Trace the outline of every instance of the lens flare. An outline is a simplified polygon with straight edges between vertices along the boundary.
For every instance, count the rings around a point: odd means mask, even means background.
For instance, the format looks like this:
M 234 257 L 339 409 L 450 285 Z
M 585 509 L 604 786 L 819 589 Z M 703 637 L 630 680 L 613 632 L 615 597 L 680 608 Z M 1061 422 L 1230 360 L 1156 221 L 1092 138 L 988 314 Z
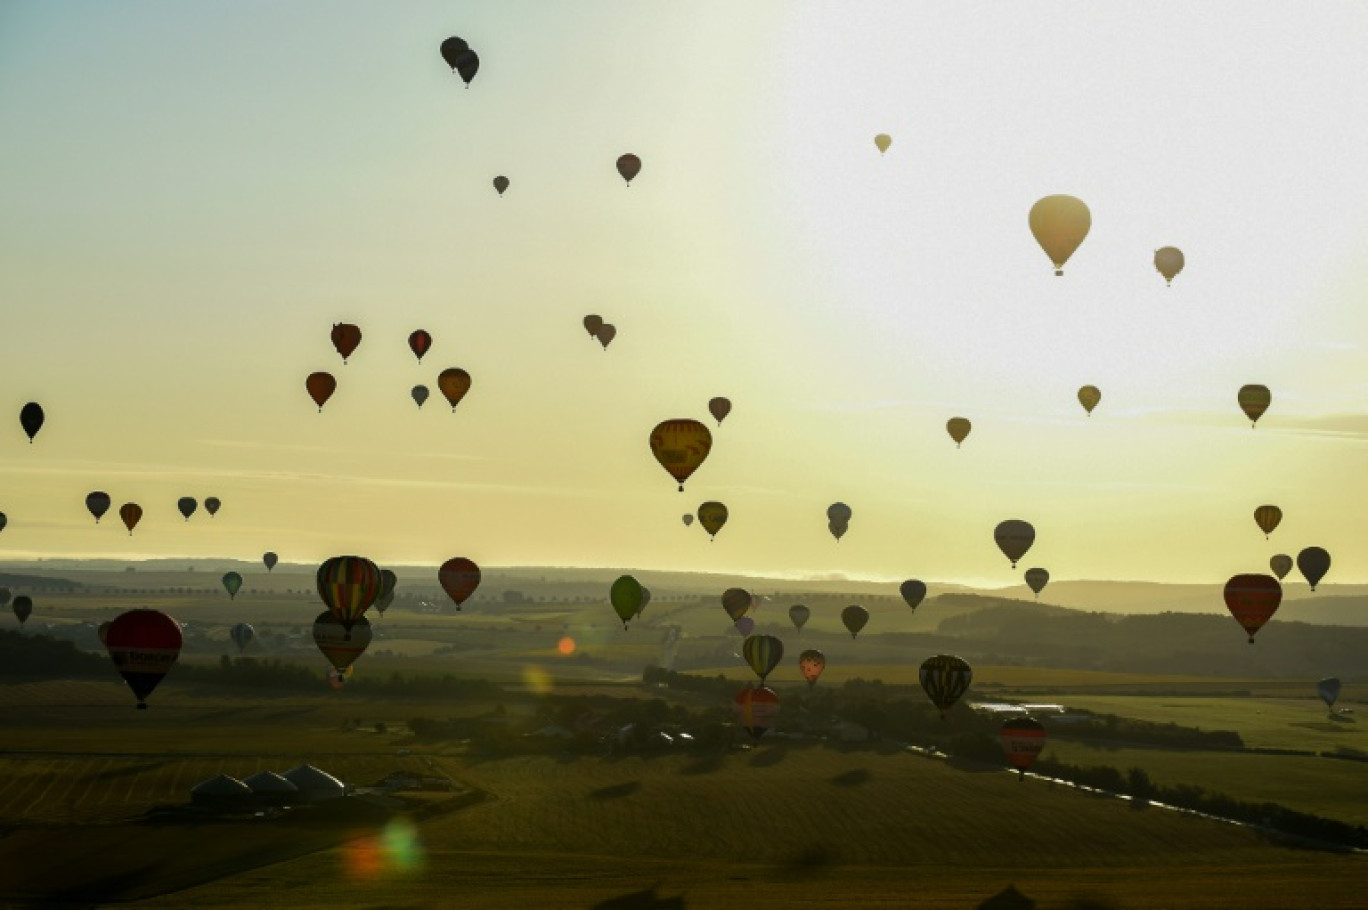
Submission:
M 523 668 L 522 675 L 525 686 L 534 693 L 540 695 L 550 694 L 553 689 L 553 681 L 551 676 L 539 666 L 529 665 Z
M 566 636 L 560 639 L 557 645 L 557 649 L 561 655 L 569 656 L 574 653 L 576 645 L 572 637 Z
M 344 851 L 346 873 L 352 880 L 372 882 L 391 875 L 413 872 L 423 867 L 424 853 L 415 825 L 407 818 L 397 817 L 386 824 L 378 834 L 359 838 L 348 843 Z

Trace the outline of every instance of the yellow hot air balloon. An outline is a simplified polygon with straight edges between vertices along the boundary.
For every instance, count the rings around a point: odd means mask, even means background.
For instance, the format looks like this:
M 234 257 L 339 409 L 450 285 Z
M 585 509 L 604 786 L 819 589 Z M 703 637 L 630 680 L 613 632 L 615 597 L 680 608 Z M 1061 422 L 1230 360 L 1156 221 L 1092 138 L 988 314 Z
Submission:
M 1237 394 L 1237 401 L 1242 410 L 1251 421 L 1251 428 L 1271 404 L 1271 392 L 1266 386 L 1255 384 L 1250 384 L 1242 387 Z
M 1090 229 L 1091 219 L 1088 207 L 1079 199 L 1066 195 L 1053 195 L 1042 198 L 1033 205 L 1029 214 L 1029 224 L 1032 234 L 1055 266 L 1057 276 L 1062 276 L 1064 265 L 1086 237 Z
M 1260 529 L 1264 531 L 1266 538 L 1274 531 L 1281 521 L 1283 516 L 1280 508 L 1275 505 L 1263 505 L 1255 509 L 1254 518 Z
M 1090 385 L 1085 385 L 1079 389 L 1077 396 L 1079 401 L 1089 415 L 1101 400 L 1101 392 L 1097 387 Z
M 947 423 L 946 427 L 949 434 L 956 443 L 958 448 L 963 441 L 971 431 L 971 423 L 968 419 L 960 417 L 956 417 L 950 419 Z
M 1184 268 L 1185 260 L 1183 253 L 1175 247 L 1163 247 L 1155 252 L 1154 261 L 1155 268 L 1166 278 L 1166 285 L 1171 285 L 1171 281 Z
M 701 503 L 697 511 L 698 521 L 713 539 L 725 524 L 728 518 L 728 510 L 724 503 L 714 501 Z
M 881 154 L 885 153 L 891 145 L 892 141 L 891 137 L 887 134 L 881 134 L 876 135 L 874 141 Z
M 673 419 L 661 422 L 652 431 L 649 441 L 652 452 L 659 463 L 679 484 L 679 491 L 683 492 L 683 484 L 707 457 L 711 449 L 712 437 L 707 427 L 698 421 L 690 419 Z

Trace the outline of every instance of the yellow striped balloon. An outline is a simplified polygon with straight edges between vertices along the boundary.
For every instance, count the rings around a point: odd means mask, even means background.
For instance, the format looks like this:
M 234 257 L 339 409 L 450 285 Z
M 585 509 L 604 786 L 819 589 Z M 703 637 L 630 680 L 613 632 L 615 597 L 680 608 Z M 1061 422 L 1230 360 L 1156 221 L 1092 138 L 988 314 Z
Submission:
M 783 654 L 783 642 L 776 637 L 768 635 L 752 635 L 743 641 L 742 654 L 763 685 L 769 673 L 781 662 Z
M 350 630 L 379 596 L 382 584 L 380 570 L 371 560 L 359 556 L 345 555 L 330 558 L 320 565 L 316 575 L 317 588 L 321 599 L 346 630 Z
M 1283 516 L 1280 508 L 1274 505 L 1262 505 L 1254 510 L 1254 518 L 1259 527 L 1263 530 L 1267 539 L 1280 523 Z

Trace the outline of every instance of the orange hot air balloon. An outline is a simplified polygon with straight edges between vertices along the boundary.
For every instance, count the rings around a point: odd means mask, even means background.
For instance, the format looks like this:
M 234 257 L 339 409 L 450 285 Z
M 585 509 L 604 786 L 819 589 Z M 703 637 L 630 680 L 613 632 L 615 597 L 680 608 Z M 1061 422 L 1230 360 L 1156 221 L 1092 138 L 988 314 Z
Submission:
M 1171 286 L 1171 281 L 1184 268 L 1185 260 L 1183 253 L 1175 247 L 1163 247 L 1155 252 L 1154 259 L 1155 268 L 1166 278 L 1166 285 Z
M 471 388 L 472 382 L 471 376 L 464 370 L 459 368 L 450 368 L 443 371 L 439 376 L 437 382 L 439 389 L 450 404 L 453 412 L 458 404 Z
M 322 601 L 349 631 L 378 597 L 382 585 L 380 570 L 371 560 L 356 555 L 345 555 L 329 558 L 320 565 L 316 573 L 316 587 Z
M 1100 401 L 1101 397 L 1101 391 L 1095 386 L 1089 385 L 1085 385 L 1078 390 L 1077 396 L 1080 403 L 1084 408 L 1089 416 Z
M 1266 386 L 1255 384 L 1249 384 L 1242 387 L 1239 391 L 1237 397 L 1238 404 L 1242 410 L 1251 421 L 1252 428 L 1271 404 L 1271 392 Z
M 946 425 L 947 432 L 956 443 L 958 448 L 971 431 L 971 423 L 968 419 L 961 417 L 950 418 Z
M 709 429 L 700 422 L 690 419 L 673 419 L 661 422 L 652 431 L 649 440 L 651 451 L 658 462 L 678 483 L 680 492 L 684 491 L 684 483 L 704 461 L 711 450 L 712 438 Z
M 139 522 L 144 512 L 138 504 L 129 502 L 120 507 L 119 512 L 120 517 L 128 530 L 131 537 L 135 527 Z
M 1254 518 L 1260 529 L 1264 531 L 1266 538 L 1274 531 L 1281 521 L 1283 516 L 1280 508 L 1274 505 L 1262 505 L 1254 510 Z
M 726 397 L 715 397 L 709 401 L 708 407 L 711 414 L 716 420 L 719 425 L 730 412 L 732 407 L 731 402 Z
M 1248 642 L 1253 645 L 1255 633 L 1269 620 L 1279 607 L 1282 595 L 1281 586 L 1276 578 L 1262 574 L 1240 574 L 1229 579 L 1224 588 L 1224 598 L 1227 608 L 1248 634 Z
M 1046 730 L 1040 722 L 1028 716 L 1010 718 L 1003 723 L 1000 732 L 1000 740 L 1008 761 L 1019 773 L 1019 780 L 1024 779 L 1024 773 L 1034 762 L 1046 744 Z
M 147 709 L 146 699 L 176 662 L 182 647 L 183 640 L 180 625 L 164 613 L 148 609 L 135 609 L 121 614 L 112 621 L 105 635 L 104 642 L 107 650 L 116 667 L 138 700 L 138 709 Z
M 616 168 L 629 187 L 632 180 L 639 174 L 642 165 L 639 157 L 634 154 L 622 154 L 617 160 Z
M 597 338 L 597 334 L 605 322 L 601 316 L 594 314 L 588 314 L 583 319 L 583 325 L 591 338 Z
M 455 604 L 458 611 L 463 603 L 470 597 L 479 585 L 481 580 L 481 571 L 473 561 L 464 557 L 455 557 L 446 561 L 438 570 L 438 580 L 443 589 Z
M 799 663 L 800 671 L 810 687 L 814 686 L 825 669 L 826 663 L 823 653 L 815 649 L 809 649 L 802 652 L 799 657 Z
M 333 324 L 331 335 L 331 339 L 336 350 L 342 358 L 345 365 L 349 356 L 355 351 L 361 341 L 362 333 L 357 325 L 346 323 Z
M 372 641 L 373 631 L 368 620 L 362 616 L 348 629 L 332 611 L 323 611 L 316 619 L 313 626 L 313 638 L 319 649 L 339 673 L 348 670 L 353 662 L 364 652 Z
M 1042 198 L 1033 205 L 1029 214 L 1029 224 L 1032 234 L 1055 266 L 1057 276 L 1063 276 L 1063 267 L 1090 231 L 1091 217 L 1088 208 L 1080 199 L 1066 195 L 1053 195 Z
M 765 686 L 744 688 L 735 697 L 735 710 L 740 726 L 757 741 L 772 725 L 779 712 L 779 697 L 777 693 Z
M 329 372 L 314 372 L 306 378 L 306 389 L 311 397 L 318 407 L 320 413 L 324 405 L 334 392 L 337 384 L 335 379 Z
M 408 345 L 420 363 L 423 357 L 431 347 L 432 341 L 431 335 L 426 331 L 422 329 L 418 329 L 411 333 L 408 339 Z

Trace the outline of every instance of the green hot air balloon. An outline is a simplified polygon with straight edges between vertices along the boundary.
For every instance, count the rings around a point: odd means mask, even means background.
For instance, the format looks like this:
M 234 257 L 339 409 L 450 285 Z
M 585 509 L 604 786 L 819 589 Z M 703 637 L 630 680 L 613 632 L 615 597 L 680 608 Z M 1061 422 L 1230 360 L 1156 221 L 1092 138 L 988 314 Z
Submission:
M 242 577 L 237 571 L 230 571 L 223 575 L 222 579 L 222 583 L 225 589 L 230 595 L 230 599 L 234 599 L 236 594 L 241 588 L 243 581 Z
M 626 629 L 630 620 L 634 617 L 642 605 L 645 597 L 642 585 L 632 575 L 624 575 L 617 579 L 610 588 L 610 602 Z
M 747 662 L 760 679 L 762 687 L 769 673 L 781 662 L 783 654 L 783 645 L 781 640 L 776 637 L 767 635 L 751 635 L 743 641 L 742 652 Z

